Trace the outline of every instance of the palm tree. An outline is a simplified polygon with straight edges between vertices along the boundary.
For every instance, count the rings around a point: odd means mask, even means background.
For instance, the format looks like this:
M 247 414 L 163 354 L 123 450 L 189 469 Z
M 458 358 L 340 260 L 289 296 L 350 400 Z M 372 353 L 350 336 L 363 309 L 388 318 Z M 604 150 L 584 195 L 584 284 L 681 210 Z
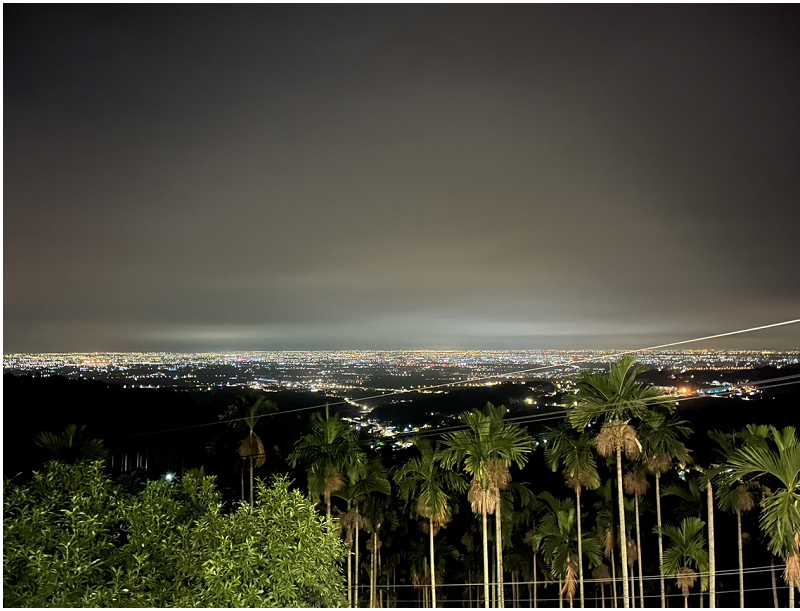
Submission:
M 637 463 L 625 476 L 623 480 L 623 487 L 626 493 L 634 496 L 636 528 L 636 536 L 637 560 L 639 567 L 639 581 L 641 606 L 644 607 L 644 585 L 642 571 L 642 561 L 639 500 L 649 490 L 649 483 L 647 480 L 644 467 L 641 463 Z M 635 602 L 635 593 L 633 599 Z
M 537 559 L 540 549 L 540 541 L 536 536 L 538 531 L 534 529 L 525 533 L 523 541 L 531 547 L 532 555 L 532 572 L 531 570 L 533 584 L 533 588 L 531 605 L 534 609 L 538 607 L 538 580 Z
M 449 470 L 463 463 L 464 471 L 473 477 L 468 496 L 473 512 L 481 514 L 483 523 L 484 563 L 484 583 L 485 607 L 489 607 L 489 587 L 487 515 L 495 513 L 500 504 L 500 490 L 506 487 L 510 480 L 509 466 L 513 462 L 521 469 L 533 447 L 533 441 L 527 432 L 517 425 L 503 423 L 503 417 L 507 411 L 504 406 L 496 407 L 488 402 L 483 411 L 463 412 L 458 419 L 470 429 L 447 434 L 444 439 L 446 448 L 441 455 L 442 465 Z M 496 516 L 498 575 L 500 604 L 502 608 L 502 540 L 500 516 Z
M 461 555 L 454 546 L 448 543 L 444 538 L 441 537 L 435 540 L 434 552 L 436 563 L 432 565 L 433 569 L 431 573 L 431 579 L 439 583 L 443 583 L 445 570 L 448 559 L 459 560 Z M 443 596 L 444 600 L 448 597 Z
M 524 535 L 523 540 L 525 544 L 531 547 L 532 553 L 532 574 L 533 588 L 532 605 L 534 608 L 538 607 L 538 579 L 537 560 L 540 548 L 540 542 L 536 536 L 540 523 L 541 515 L 545 508 L 544 504 L 535 496 L 532 496 L 525 508 L 523 509 L 524 513 L 525 522 L 531 530 L 527 531 Z
M 615 530 L 615 518 L 616 510 L 614 501 L 613 482 L 609 478 L 598 489 L 599 500 L 594 504 L 597 531 L 604 548 L 604 555 L 610 562 L 612 577 L 612 592 L 614 607 L 618 607 L 616 564 L 614 550 L 616 546 L 617 534 Z
M 749 511 L 755 507 L 755 500 L 751 490 L 758 487 L 757 483 L 753 481 L 731 480 L 725 473 L 727 467 L 723 462 L 723 466 L 714 479 L 718 489 L 717 500 L 718 506 L 724 511 L 737 514 L 737 530 L 740 597 L 740 606 L 744 609 L 744 578 L 742 532 L 742 513 Z M 719 444 L 718 454 L 722 461 L 726 461 L 732 456 L 736 449 L 735 441 L 739 438 L 736 434 L 727 435 L 719 431 L 708 431 L 709 436 Z
M 339 511 L 338 521 L 338 531 L 340 536 L 344 534 L 346 547 L 348 551 L 347 558 L 347 597 L 348 605 L 353 606 L 352 571 L 352 553 L 354 537 L 355 533 L 358 529 L 363 528 L 363 520 L 356 510 L 351 507 L 351 500 L 347 500 L 347 512 Z
M 718 464 L 709 469 L 704 471 L 699 468 L 695 467 L 702 472 L 700 479 L 700 486 L 706 490 L 706 502 L 708 522 L 708 528 L 709 570 L 709 608 L 715 608 L 716 604 L 716 581 L 715 558 L 715 535 L 713 479 L 719 471 Z
M 462 573 L 468 585 L 465 589 L 468 601 L 468 605 L 471 609 L 473 605 L 473 590 L 472 588 L 473 582 L 472 578 L 474 565 L 474 540 L 475 524 L 470 524 L 461 537 L 460 542 L 466 549 L 466 555 L 462 554 L 463 561 L 462 564 Z
M 666 417 L 663 413 L 654 412 L 653 417 L 649 418 L 639 432 L 644 451 L 644 464 L 647 472 L 655 476 L 656 509 L 658 528 L 662 526 L 660 481 L 662 475 L 672 469 L 674 461 L 683 468 L 692 462 L 690 452 L 679 437 L 688 438 L 692 433 L 687 421 L 678 419 L 674 417 Z M 664 576 L 662 571 L 660 578 L 661 606 L 666 609 L 666 600 Z M 659 529 L 658 535 L 659 567 L 663 564 L 663 537 Z
M 444 528 L 451 518 L 450 498 L 446 491 L 463 492 L 469 487 L 462 478 L 452 471 L 441 467 L 437 453 L 426 439 L 416 439 L 414 443 L 421 455 L 411 459 L 394 474 L 394 480 L 399 490 L 400 497 L 405 503 L 415 502 L 413 513 L 428 520 L 430 551 L 430 567 L 436 567 L 434 552 L 434 538 L 440 528 Z M 436 608 L 436 570 L 431 570 L 431 606 Z
M 359 511 L 359 505 L 370 495 L 377 494 L 390 495 L 391 487 L 386 471 L 378 457 L 374 457 L 367 463 L 357 463 L 355 468 L 346 470 L 344 474 L 345 485 L 331 494 L 345 500 L 347 504 L 347 513 L 340 517 L 340 531 L 347 533 L 351 528 L 355 554 L 355 565 L 353 569 L 353 585 L 350 598 L 351 603 L 358 607 L 358 591 L 360 567 L 360 558 L 359 533 L 365 526 L 363 518 Z M 348 588 L 350 589 L 351 577 L 348 573 Z M 350 567 L 350 554 L 348 554 L 348 570 Z
M 48 432 L 40 432 L 35 441 L 36 445 L 50 452 L 56 460 L 71 462 L 82 460 L 102 460 L 108 458 L 108 453 L 103 444 L 102 440 L 93 439 L 89 440 L 83 438 L 86 430 L 85 424 L 78 429 L 77 424 L 70 424 L 58 435 Z
M 708 510 L 708 500 L 712 493 L 708 489 L 709 476 L 702 468 L 695 466 L 685 468 L 684 475 L 696 474 L 687 480 L 686 487 L 677 482 L 665 486 L 663 490 L 663 496 L 675 496 L 680 499 L 673 513 L 676 519 L 685 519 L 689 517 L 702 518 L 704 506 Z M 703 587 L 700 594 L 700 604 L 703 604 L 703 592 L 709 588 L 709 584 L 714 584 L 713 523 L 713 510 L 709 514 L 709 550 L 711 554 L 709 558 L 709 563 L 711 579 L 703 582 Z
M 262 439 L 253 431 L 259 420 L 267 414 L 278 409 L 276 403 L 263 396 L 254 397 L 239 396 L 224 414 L 220 417 L 224 419 L 233 419 L 228 423 L 236 428 L 244 428 L 248 429 L 248 436 L 239 444 L 238 451 L 243 461 L 248 459 L 250 475 L 250 507 L 254 505 L 254 467 L 262 467 L 265 463 L 265 451 Z
M 383 544 L 380 537 L 380 532 L 389 511 L 387 495 L 380 496 L 373 494 L 368 497 L 364 505 L 364 522 L 365 530 L 372 535 L 367 544 L 367 549 L 371 552 L 370 579 L 370 607 L 375 607 L 377 600 L 377 578 L 379 570 L 379 551 Z
M 737 514 L 737 530 L 740 597 L 740 607 L 744 609 L 744 576 L 742 530 L 742 514 L 753 509 L 755 505 L 755 499 L 751 491 L 758 486 L 753 482 L 741 482 L 735 485 L 728 485 L 722 484 L 718 486 L 717 502 L 719 507 L 724 511 Z
M 761 503 L 762 509 L 760 519 L 761 528 L 770 538 L 768 546 L 771 552 L 782 557 L 786 562 L 784 578 L 789 586 L 789 606 L 794 607 L 794 589 L 800 587 L 800 444 L 795 427 L 785 427 L 782 431 L 771 425 L 766 447 L 759 444 L 747 445 L 736 450 L 726 464 L 731 469 L 728 475 L 732 480 L 753 476 L 767 475 L 777 480 L 783 487 L 777 489 Z
M 519 551 L 515 551 L 507 555 L 504 561 L 504 566 L 508 569 L 512 576 L 512 587 L 513 607 L 520 607 L 519 580 L 520 575 L 524 575 L 530 571 L 530 564 L 526 555 Z
M 611 583 L 612 576 L 609 567 L 602 561 L 601 564 L 593 570 L 592 575 L 593 578 L 600 588 L 601 594 L 602 608 L 605 608 L 605 591 L 604 587 L 606 583 Z
M 518 607 L 519 599 L 519 586 L 518 579 L 520 575 L 531 575 L 531 568 L 527 563 L 527 544 L 524 540 L 524 531 L 529 528 L 538 503 L 535 496 L 526 483 L 520 482 L 511 482 L 507 490 L 501 491 L 502 517 L 502 548 L 516 548 L 516 570 L 506 566 L 507 558 L 503 558 L 503 566 L 512 573 L 512 593 L 516 598 Z M 519 557 L 525 558 L 526 565 L 522 571 L 519 567 Z M 521 551 L 519 545 L 524 546 Z
M 630 587 L 629 591 L 630 595 L 630 605 L 632 608 L 636 608 L 635 591 L 635 584 L 634 579 L 635 575 L 634 566 L 637 561 L 638 551 L 636 543 L 631 536 L 632 524 L 631 516 L 629 514 L 630 512 L 626 511 L 627 529 L 625 542 L 627 551 L 626 556 L 628 564 L 628 568 L 630 581 Z
M 578 559 L 582 559 L 581 506 L 581 493 L 583 488 L 596 489 L 600 486 L 600 480 L 592 450 L 593 442 L 592 438 L 586 433 L 576 433 L 565 425 L 547 431 L 541 436 L 545 446 L 545 453 L 549 466 L 555 472 L 563 462 L 564 467 L 563 472 L 567 485 L 574 490 L 576 496 L 577 514 L 577 527 Z M 583 565 L 580 561 L 578 567 L 581 607 L 585 607 Z
M 408 556 L 408 561 L 410 566 L 411 578 L 411 584 L 417 592 L 417 597 L 418 605 L 424 608 L 428 608 L 429 604 L 428 600 L 430 591 L 429 587 L 427 587 L 430 583 L 430 568 L 428 555 L 423 544 L 416 542 L 411 542 Z
M 707 578 L 709 560 L 703 535 L 704 522 L 696 517 L 684 518 L 680 526 L 668 524 L 658 529 L 668 538 L 671 545 L 664 554 L 662 573 L 676 576 L 676 583 L 683 593 L 687 609 L 689 591 L 697 581 L 699 571 L 701 575 L 701 590 L 704 589 Z
M 318 411 L 311 418 L 311 432 L 298 440 L 293 451 L 287 459 L 294 469 L 301 462 L 307 464 L 308 487 L 312 495 L 323 495 L 326 506 L 326 517 L 331 518 L 331 494 L 345 486 L 345 477 L 355 478 L 356 473 L 365 467 L 366 457 L 357 445 L 357 431 L 353 427 L 346 424 L 337 416 L 331 417 L 327 405 L 324 419 Z
M 673 514 L 676 519 L 682 520 L 688 517 L 701 517 L 703 508 L 703 496 L 697 479 L 693 477 L 687 479 L 685 486 L 678 482 L 674 482 L 665 486 L 662 491 L 662 496 L 676 496 L 679 500 L 674 509 Z
M 579 568 L 583 563 L 578 554 L 582 552 L 591 567 L 598 566 L 602 561 L 602 548 L 597 537 L 592 535 L 579 539 L 577 525 L 578 520 L 575 506 L 571 499 L 560 501 L 547 491 L 538 496 L 546 505 L 547 511 L 535 536 L 541 546 L 543 555 L 553 575 L 564 583 L 559 596 L 566 594 L 571 606 L 576 592 Z
M 620 528 L 619 533 L 626 533 L 623 505 L 622 472 L 622 453 L 632 459 L 638 458 L 642 450 L 635 428 L 629 423 L 632 418 L 646 420 L 656 408 L 671 413 L 675 408 L 674 404 L 668 404 L 669 397 L 660 389 L 637 382 L 636 378 L 645 368 L 641 365 L 634 365 L 634 356 L 628 355 L 617 362 L 607 374 L 595 374 L 585 371 L 580 375 L 577 384 L 578 390 L 577 403 L 569 410 L 568 417 L 570 424 L 581 432 L 598 420 L 603 422 L 596 442 L 599 453 L 603 456 L 616 455 Z M 624 607 L 628 609 L 629 601 L 626 545 L 621 540 L 620 545 L 622 560 Z
M 364 527 L 364 521 L 359 512 L 359 503 L 365 499 L 366 495 L 378 492 L 386 495 L 390 494 L 391 488 L 384 469 L 380 463 L 380 459 L 376 457 L 366 464 L 357 469 L 351 470 L 345 473 L 345 486 L 330 494 L 344 500 L 347 504 L 347 512 L 340 512 L 339 519 L 339 533 L 345 535 L 345 542 L 348 548 L 348 600 L 351 605 L 356 599 L 353 595 L 353 591 L 358 589 L 359 543 L 359 533 Z M 355 546 L 355 571 L 351 570 L 351 560 L 353 546 Z M 355 589 L 352 588 L 353 572 L 355 573 Z
M 456 549 L 442 538 L 435 540 L 434 554 L 436 559 L 436 565 L 430 565 L 430 552 L 425 544 L 415 540 L 410 543 L 407 555 L 407 559 L 411 569 L 411 585 L 423 596 L 421 605 L 425 608 L 435 608 L 430 597 L 430 586 L 437 576 L 442 577 L 445 569 L 445 562 L 447 558 L 457 559 L 461 556 Z

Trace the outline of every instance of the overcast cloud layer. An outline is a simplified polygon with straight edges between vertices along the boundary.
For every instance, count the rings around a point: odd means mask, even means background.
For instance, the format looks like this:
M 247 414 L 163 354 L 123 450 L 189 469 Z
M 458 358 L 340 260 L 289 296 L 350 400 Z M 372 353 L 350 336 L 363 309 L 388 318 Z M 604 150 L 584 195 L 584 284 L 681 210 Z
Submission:
M 4 352 L 62 351 L 407 348 L 633 348 L 800 317 L 800 146 L 798 9 L 794 6 L 520 6 L 209 6 L 84 6 L 4 5 Z M 800 325 L 709 345 L 800 349 Z

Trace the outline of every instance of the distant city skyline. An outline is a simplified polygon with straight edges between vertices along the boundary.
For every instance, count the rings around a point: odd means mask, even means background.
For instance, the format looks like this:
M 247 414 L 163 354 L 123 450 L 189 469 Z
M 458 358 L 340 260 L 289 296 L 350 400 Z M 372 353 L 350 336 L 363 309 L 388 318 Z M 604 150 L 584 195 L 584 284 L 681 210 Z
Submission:
M 800 43 L 796 5 L 65 5 L 5 4 L 4 10 L 4 354 L 25 352 L 432 348 L 437 349 L 637 348 L 799 318 L 800 286 L 797 280 L 800 174 Z M 710 348 L 799 349 L 800 324 L 707 343 Z
M 144 352 L 17 353 L 4 355 L 3 367 L 14 369 L 29 369 L 84 365 L 100 367 L 111 366 L 190 364 L 200 364 L 212 366 L 230 364 L 238 366 L 250 363 L 283 362 L 295 364 L 348 363 L 379 363 L 409 366 L 419 363 L 475 364 L 490 363 L 524 364 L 541 361 L 551 363 L 559 360 L 571 366 L 574 362 L 597 361 L 616 358 L 620 353 L 614 350 L 569 350 L 549 349 L 517 350 L 511 349 L 489 350 L 468 350 L 399 349 L 395 350 L 308 350 L 177 352 L 156 351 Z M 665 348 L 638 351 L 641 363 L 660 364 L 688 362 L 697 363 L 709 360 L 720 361 L 743 361 L 749 365 L 772 362 L 779 364 L 797 364 L 800 360 L 800 350 L 732 350 Z
M 283 351 L 194 354 L 164 353 L 96 353 L 53 355 L 3 355 L 4 373 L 15 375 L 33 374 L 79 380 L 92 379 L 132 389 L 169 389 L 206 392 L 235 389 L 266 391 L 295 390 L 340 394 L 345 403 L 368 410 L 362 400 L 374 393 L 373 399 L 383 397 L 385 391 L 440 393 L 456 387 L 492 386 L 509 381 L 519 384 L 539 380 L 570 380 L 582 369 L 603 371 L 621 355 L 612 351 L 514 350 L 478 351 L 438 351 L 412 350 L 362 351 Z M 667 380 L 674 380 L 686 370 L 723 373 L 752 372 L 760 385 L 767 382 L 755 369 L 769 365 L 791 373 L 800 363 L 800 351 L 767 351 L 655 350 L 637 354 L 637 361 L 649 368 L 672 373 Z M 800 374 L 776 375 L 778 386 L 797 384 Z M 686 394 L 693 374 L 681 382 L 666 383 Z M 731 390 L 712 378 L 710 394 Z M 741 387 L 734 392 L 756 393 L 756 389 Z M 746 374 L 743 383 L 752 379 Z

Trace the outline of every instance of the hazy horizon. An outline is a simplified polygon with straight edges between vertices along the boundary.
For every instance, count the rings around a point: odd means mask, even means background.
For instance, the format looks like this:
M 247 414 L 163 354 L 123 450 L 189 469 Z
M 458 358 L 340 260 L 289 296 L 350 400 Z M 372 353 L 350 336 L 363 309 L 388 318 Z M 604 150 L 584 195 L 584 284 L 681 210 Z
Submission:
M 405 352 L 456 353 L 476 352 L 480 353 L 503 352 L 622 352 L 640 352 L 651 351 L 685 353 L 700 352 L 763 352 L 800 353 L 800 347 L 784 349 L 776 348 L 746 348 L 738 347 L 714 348 L 706 347 L 698 348 L 677 346 L 665 348 L 647 348 L 629 349 L 616 347 L 594 348 L 448 348 L 368 348 L 304 349 L 220 350 L 195 350 L 191 351 L 175 350 L 143 350 L 111 351 L 107 350 L 44 352 L 4 352 L 3 357 L 23 355 L 35 356 L 44 355 L 146 355 L 150 354 L 179 355 L 226 355 L 288 353 L 359 353 Z

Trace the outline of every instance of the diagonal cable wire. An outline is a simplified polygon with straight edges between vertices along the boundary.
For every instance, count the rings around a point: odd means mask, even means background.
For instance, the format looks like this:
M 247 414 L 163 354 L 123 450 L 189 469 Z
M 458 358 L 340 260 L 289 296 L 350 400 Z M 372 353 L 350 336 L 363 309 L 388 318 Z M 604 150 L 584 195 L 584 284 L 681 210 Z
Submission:
M 396 443 L 401 438 L 411 438 L 437 436 L 445 432 L 452 432 L 470 429 L 468 425 L 461 424 L 457 425 L 425 428 L 415 431 L 401 432 L 386 438 Z M 554 420 L 563 420 L 569 408 L 561 408 L 540 414 L 532 414 L 504 419 L 503 424 L 528 424 L 534 422 L 542 422 Z M 674 397 L 675 396 L 657 397 L 641 402 L 646 405 L 662 403 L 666 401 L 672 401 L 683 402 L 697 399 L 729 396 L 738 392 L 737 388 L 712 395 L 699 394 L 694 395 Z M 780 383 L 762 387 L 766 389 L 800 383 L 800 374 L 785 376 L 747 383 L 752 386 L 778 381 L 784 381 Z M 365 438 L 356 440 L 356 444 L 371 447 L 376 443 L 383 440 L 374 438 Z M 251 456 L 266 456 L 266 454 L 255 454 Z M 608 406 L 618 405 L 613 403 Z M 322 444 L 323 447 L 329 444 Z
M 648 351 L 707 340 L 722 337 L 793 324 L 800 323 L 800 318 L 776 323 L 696 338 L 636 349 L 626 350 L 584 359 L 580 362 L 589 362 L 609 359 L 628 354 Z M 363 401 L 447 387 L 454 387 L 462 384 L 501 378 L 524 373 L 530 373 L 567 365 L 573 365 L 574 361 L 558 363 L 553 363 L 536 367 L 476 378 L 469 378 L 459 381 L 428 386 L 415 389 L 395 391 L 361 398 L 358 400 Z M 246 417 L 241 417 L 166 429 L 117 437 L 112 439 L 120 439 L 211 426 L 246 420 Z M 318 409 L 333 405 L 349 404 L 346 400 L 332 402 L 288 410 L 283 410 L 263 415 L 262 417 L 276 416 Z

